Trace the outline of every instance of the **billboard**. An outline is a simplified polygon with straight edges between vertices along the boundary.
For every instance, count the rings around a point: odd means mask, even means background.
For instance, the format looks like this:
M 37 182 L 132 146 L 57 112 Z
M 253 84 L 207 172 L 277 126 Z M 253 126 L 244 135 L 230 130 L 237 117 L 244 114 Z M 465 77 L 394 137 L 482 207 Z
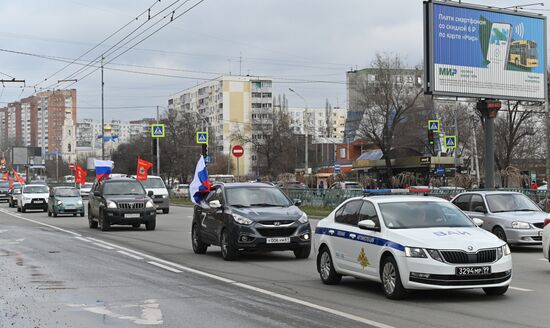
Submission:
M 12 147 L 12 161 L 11 161 L 13 165 L 27 165 L 29 160 L 28 155 L 28 148 L 26 147 Z
M 539 15 L 447 2 L 425 2 L 425 92 L 435 95 L 486 98 L 544 101 L 547 93 L 546 74 L 546 16 Z

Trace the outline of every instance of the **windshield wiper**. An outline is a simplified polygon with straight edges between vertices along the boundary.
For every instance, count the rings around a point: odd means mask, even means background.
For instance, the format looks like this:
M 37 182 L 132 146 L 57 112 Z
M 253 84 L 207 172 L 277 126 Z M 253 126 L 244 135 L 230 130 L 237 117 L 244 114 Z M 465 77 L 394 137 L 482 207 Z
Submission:
M 277 204 L 263 203 L 257 203 L 249 205 L 252 207 L 283 207 L 284 205 Z
M 534 209 L 516 209 L 518 210 L 513 210 L 516 211 L 538 211 Z
M 240 208 L 246 208 L 250 207 L 250 206 L 242 204 L 232 204 L 229 206 Z

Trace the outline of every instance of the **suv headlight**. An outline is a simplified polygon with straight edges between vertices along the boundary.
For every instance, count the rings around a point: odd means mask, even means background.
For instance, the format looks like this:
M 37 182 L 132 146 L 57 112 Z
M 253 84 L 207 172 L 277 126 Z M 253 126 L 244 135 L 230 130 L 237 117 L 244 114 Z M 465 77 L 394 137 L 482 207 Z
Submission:
M 306 213 L 303 213 L 301 217 L 299 218 L 298 222 L 304 224 L 308 222 L 308 217 Z
M 168 195 L 162 195 L 162 198 L 168 198 Z
M 515 229 L 531 229 L 531 227 L 529 223 L 520 221 L 516 221 L 512 222 L 512 228 Z
M 444 262 L 444 260 L 439 251 L 435 249 L 426 249 L 427 253 L 435 260 L 440 262 Z
M 249 225 L 253 223 L 253 221 L 252 220 L 237 214 L 233 213 L 232 215 L 235 222 L 239 224 L 245 225 Z
M 82 200 L 78 200 L 77 203 L 77 205 L 83 205 L 83 204 Z
M 154 206 L 154 205 L 153 201 L 150 200 L 149 199 L 146 203 L 145 207 L 148 208 L 153 208 Z
M 405 253 L 406 257 L 419 258 L 427 258 L 426 252 L 425 252 L 423 248 L 411 247 L 405 247 Z
M 109 208 L 117 208 L 117 204 L 114 202 L 109 200 L 108 199 L 106 203 L 108 209 Z

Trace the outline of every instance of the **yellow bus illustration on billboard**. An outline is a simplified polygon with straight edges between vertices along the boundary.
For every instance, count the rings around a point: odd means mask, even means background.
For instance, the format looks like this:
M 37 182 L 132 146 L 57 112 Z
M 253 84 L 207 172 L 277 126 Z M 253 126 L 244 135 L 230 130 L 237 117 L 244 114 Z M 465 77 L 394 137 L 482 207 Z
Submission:
M 538 54 L 537 44 L 535 42 L 528 40 L 516 40 L 511 42 L 509 53 L 509 63 L 513 64 L 518 67 L 531 68 L 537 67 L 539 63 Z

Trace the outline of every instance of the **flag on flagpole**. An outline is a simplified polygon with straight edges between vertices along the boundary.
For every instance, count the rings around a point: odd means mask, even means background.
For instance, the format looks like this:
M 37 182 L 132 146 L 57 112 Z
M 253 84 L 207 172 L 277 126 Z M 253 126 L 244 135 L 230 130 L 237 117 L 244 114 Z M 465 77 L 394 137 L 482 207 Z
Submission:
M 9 177 L 9 172 L 4 172 L 2 175 L 2 180 L 4 181 L 8 181 Z
M 24 184 L 25 182 L 25 181 L 18 173 L 14 168 L 12 171 L 15 179 L 21 184 Z
M 148 176 L 148 170 L 153 167 L 152 163 L 142 159 L 138 157 L 136 179 L 139 180 L 147 180 Z
M 99 181 L 108 178 L 112 171 L 113 162 L 109 160 L 94 160 L 95 167 L 96 173 L 96 179 Z
M 207 196 L 210 191 L 211 184 L 208 178 L 208 173 L 207 168 L 205 164 L 204 158 L 202 154 L 197 164 L 193 180 L 190 185 L 189 188 L 190 193 L 192 202 L 197 205 Z
M 76 166 L 75 173 L 75 182 L 81 185 L 85 184 L 86 180 L 87 174 L 86 170 L 81 167 L 81 166 L 77 164 Z

